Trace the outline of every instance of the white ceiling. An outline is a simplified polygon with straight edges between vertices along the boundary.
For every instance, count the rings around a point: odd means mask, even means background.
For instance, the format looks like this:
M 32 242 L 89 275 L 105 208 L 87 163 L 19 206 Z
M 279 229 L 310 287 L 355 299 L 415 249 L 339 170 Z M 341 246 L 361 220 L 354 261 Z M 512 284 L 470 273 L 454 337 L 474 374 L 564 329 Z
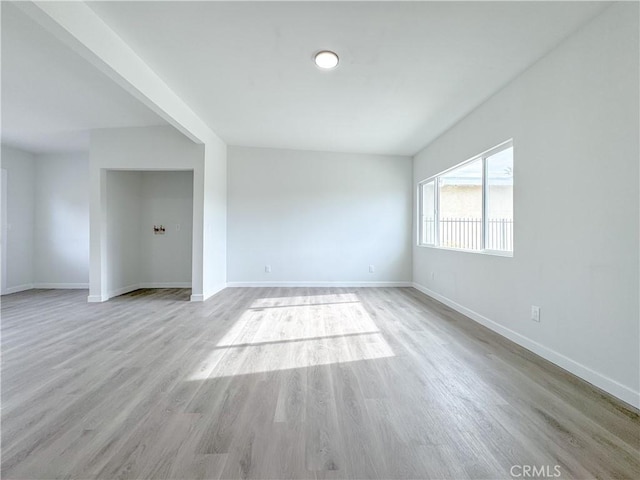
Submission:
M 607 6 L 598 2 L 152 2 L 94 2 L 88 3 L 224 141 L 232 145 L 257 146 L 314 150 L 406 154 L 414 154 Z M 79 138 L 95 127 L 161 124 L 161 120 L 74 53 L 14 10 L 3 6 L 2 94 L 3 138 L 42 150 L 83 143 Z M 330 72 L 319 71 L 312 62 L 313 52 L 329 48 L 340 54 L 340 67 Z
M 7 2 L 2 2 L 2 98 L 2 142 L 34 153 L 89 150 L 89 130 L 95 128 L 160 125 L 166 123 L 128 93 L 20 11 L 17 7 Z

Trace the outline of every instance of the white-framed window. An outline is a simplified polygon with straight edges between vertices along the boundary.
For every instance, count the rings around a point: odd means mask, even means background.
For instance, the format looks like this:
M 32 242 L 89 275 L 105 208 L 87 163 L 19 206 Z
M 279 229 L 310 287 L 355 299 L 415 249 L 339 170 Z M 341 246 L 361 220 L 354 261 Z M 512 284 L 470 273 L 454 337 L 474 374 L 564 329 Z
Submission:
M 513 255 L 513 227 L 514 223 L 513 196 L 514 181 L 513 176 L 513 141 L 509 140 L 458 165 L 418 183 L 418 245 L 504 255 Z

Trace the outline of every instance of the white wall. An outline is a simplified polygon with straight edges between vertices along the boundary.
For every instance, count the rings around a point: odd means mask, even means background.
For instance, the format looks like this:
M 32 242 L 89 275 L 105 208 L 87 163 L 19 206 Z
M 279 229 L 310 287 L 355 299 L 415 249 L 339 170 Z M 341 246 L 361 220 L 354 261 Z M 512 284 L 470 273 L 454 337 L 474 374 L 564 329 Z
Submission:
M 193 173 L 189 171 L 175 172 L 147 172 L 141 172 L 140 199 L 140 216 L 138 230 L 140 281 L 141 286 L 158 288 L 165 287 L 191 287 L 192 264 L 193 186 Z M 165 235 L 154 235 L 153 226 L 162 224 L 165 228 Z
M 405 157 L 309 152 L 272 149 L 229 147 L 228 199 L 228 281 L 230 285 L 272 282 L 283 284 L 366 283 L 373 282 L 390 283 L 411 281 L 411 158 Z M 271 265 L 272 273 L 265 273 L 265 265 Z M 375 265 L 375 273 L 369 273 L 369 265 Z
M 39 288 L 87 288 L 89 280 L 89 161 L 87 153 L 74 153 L 70 154 L 38 155 L 35 161 L 35 215 L 33 260 L 34 258 L 34 285 Z
M 188 171 L 152 171 L 108 170 L 106 174 L 106 202 L 107 288 L 108 296 L 112 297 L 140 288 L 191 287 L 193 184 L 193 173 Z M 166 234 L 155 235 L 153 229 L 154 225 L 164 225 Z
M 106 219 L 107 273 L 107 290 L 110 298 L 139 288 L 140 280 L 140 261 L 141 245 L 140 238 L 142 178 L 140 172 L 124 171 L 106 171 Z
M 515 158 L 515 250 L 513 259 L 414 246 L 414 281 L 426 292 L 445 301 L 519 343 L 636 406 L 640 387 L 639 314 L 639 146 L 638 3 L 613 4 L 607 10 L 417 155 L 414 162 L 414 184 L 510 138 L 514 138 Z M 530 305 L 541 305 L 541 323 L 530 321 Z
M 222 142 L 206 145 L 212 148 L 210 155 L 205 155 L 205 145 L 193 143 L 172 127 L 143 127 L 92 130 L 91 135 L 90 158 L 91 195 L 90 266 L 90 290 L 89 301 L 103 301 L 109 298 L 107 275 L 108 266 L 107 257 L 106 171 L 111 170 L 185 170 L 193 172 L 192 277 L 192 300 L 205 300 L 217 291 L 208 285 L 205 291 L 203 281 L 205 274 L 215 278 L 225 279 L 224 262 L 210 260 L 226 257 L 226 240 L 223 214 L 212 220 L 216 211 L 226 211 L 226 197 L 222 192 L 221 178 L 208 179 L 205 191 L 205 170 L 211 168 L 212 177 L 218 172 L 218 177 L 222 176 L 226 167 L 226 147 Z M 207 242 L 203 241 L 205 220 L 210 227 L 210 236 Z M 209 252 L 215 246 L 220 246 L 216 252 Z M 224 282 L 216 288 L 224 288 Z
M 207 298 L 226 287 L 227 273 L 227 145 L 216 139 L 212 139 L 205 147 L 205 154 L 203 187 L 204 191 L 203 226 L 203 270 L 202 274 L 203 282 L 203 299 Z M 200 300 L 196 296 L 193 300 Z
M 2 265 L 6 267 L 6 285 L 2 285 L 2 294 L 10 293 L 32 288 L 34 269 L 33 261 L 35 200 L 34 178 L 35 174 L 35 159 L 33 154 L 3 145 L 1 149 L 1 167 L 7 171 L 7 192 L 6 219 L 7 225 L 6 252 L 3 247 Z

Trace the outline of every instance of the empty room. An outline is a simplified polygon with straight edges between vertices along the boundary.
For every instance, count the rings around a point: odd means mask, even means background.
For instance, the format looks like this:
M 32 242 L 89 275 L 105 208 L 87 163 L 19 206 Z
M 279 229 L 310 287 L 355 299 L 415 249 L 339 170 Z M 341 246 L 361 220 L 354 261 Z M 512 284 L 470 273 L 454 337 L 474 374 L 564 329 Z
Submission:
M 556 1 L 354 1 L 150 1 L 1 1 L 1 373 L 0 476 L 4 479 L 640 479 L 640 2 Z

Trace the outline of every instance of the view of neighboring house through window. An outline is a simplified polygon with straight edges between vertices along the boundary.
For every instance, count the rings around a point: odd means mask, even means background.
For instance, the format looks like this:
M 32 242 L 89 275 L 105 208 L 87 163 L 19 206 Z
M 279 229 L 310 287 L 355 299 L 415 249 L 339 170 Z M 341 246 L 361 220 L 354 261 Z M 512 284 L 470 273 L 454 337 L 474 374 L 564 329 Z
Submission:
M 438 177 L 439 209 L 439 247 L 473 250 L 482 250 L 482 215 L 483 195 L 482 191 L 483 168 L 482 159 L 477 159 L 452 170 Z
M 419 196 L 420 218 L 419 241 L 420 245 L 464 250 L 509 253 L 513 251 L 513 147 L 511 142 L 507 142 L 460 165 L 427 180 L 419 184 Z
M 513 251 L 513 147 L 509 146 L 486 157 L 486 213 L 487 219 L 485 249 L 497 251 Z

